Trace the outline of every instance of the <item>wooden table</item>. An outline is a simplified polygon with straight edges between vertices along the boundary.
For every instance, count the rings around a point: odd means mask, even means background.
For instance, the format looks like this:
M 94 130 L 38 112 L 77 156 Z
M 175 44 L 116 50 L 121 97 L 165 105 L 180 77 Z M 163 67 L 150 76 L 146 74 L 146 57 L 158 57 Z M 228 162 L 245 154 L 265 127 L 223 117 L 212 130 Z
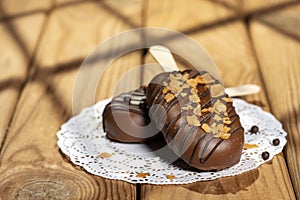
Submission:
M 293 199 L 300 198 L 300 89 L 300 2 L 292 0 L 192 0 L 188 1 L 170 0 L 89 1 L 65 0 L 29 0 L 25 3 L 14 0 L 1 0 L 0 5 L 0 132 L 0 199 Z M 275 115 L 283 124 L 284 129 L 288 132 L 288 143 L 282 153 L 269 162 L 256 169 L 238 176 L 218 179 L 213 181 L 182 185 L 159 186 L 147 184 L 136 185 L 121 181 L 110 180 L 92 175 L 70 163 L 58 149 L 56 133 L 64 122 L 72 116 L 72 97 L 74 83 L 80 64 L 90 51 L 100 43 L 114 35 L 123 31 L 144 26 L 166 27 L 186 34 L 203 45 L 219 67 L 226 86 L 248 83 L 259 84 L 262 88 L 261 93 L 244 98 L 249 102 L 256 104 Z M 97 91 L 97 100 L 109 97 L 118 79 L 127 71 L 152 59 L 140 51 L 120 57 L 106 73 Z

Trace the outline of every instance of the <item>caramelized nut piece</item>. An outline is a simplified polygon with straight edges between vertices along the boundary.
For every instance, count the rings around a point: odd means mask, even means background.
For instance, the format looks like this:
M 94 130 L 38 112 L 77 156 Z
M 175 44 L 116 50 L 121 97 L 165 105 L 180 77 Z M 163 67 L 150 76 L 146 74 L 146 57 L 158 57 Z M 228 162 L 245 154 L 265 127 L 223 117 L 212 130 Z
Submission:
M 164 97 L 167 103 L 168 102 L 169 102 L 175 98 L 175 95 L 170 93 L 169 93 Z
M 198 119 L 195 115 L 191 116 L 187 116 L 187 121 L 189 125 L 196 126 L 200 126 L 201 125 Z
M 210 89 L 211 98 L 212 97 L 218 97 L 222 95 L 224 95 L 224 90 L 222 85 L 220 84 L 214 84 L 216 85 L 212 85 Z
M 230 135 L 229 133 L 221 133 L 216 136 L 217 138 L 226 139 L 224 140 L 229 139 Z
M 228 97 L 223 97 L 225 98 L 221 98 L 226 102 L 232 102 L 232 99 Z
M 211 129 L 208 124 L 204 123 L 201 127 L 206 133 L 208 133 L 212 130 Z

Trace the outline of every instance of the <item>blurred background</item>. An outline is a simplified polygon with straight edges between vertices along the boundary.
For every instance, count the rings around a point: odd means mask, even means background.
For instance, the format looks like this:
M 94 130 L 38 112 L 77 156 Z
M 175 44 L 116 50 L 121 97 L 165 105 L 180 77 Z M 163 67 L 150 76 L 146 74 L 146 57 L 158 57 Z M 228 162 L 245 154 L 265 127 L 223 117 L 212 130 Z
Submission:
M 283 181 L 291 179 L 296 196 L 300 197 L 300 173 L 298 169 L 300 162 L 300 147 L 299 143 L 300 133 L 300 93 L 299 89 L 300 81 L 300 1 L 296 0 L 149 0 L 45 0 L 0 0 L 0 146 L 0 173 L 5 174 L 12 164 L 19 166 L 35 164 L 39 166 L 54 165 L 60 169 L 64 162 L 56 146 L 56 133 L 62 123 L 72 116 L 72 99 L 74 84 L 78 70 L 82 62 L 97 45 L 115 35 L 124 31 L 140 27 L 164 27 L 186 34 L 204 47 L 217 65 L 222 75 L 225 86 L 233 86 L 246 83 L 253 83 L 262 86 L 262 92 L 243 99 L 260 106 L 275 115 L 283 124 L 288 133 L 289 142 L 283 155 L 274 158 L 275 168 L 265 167 L 261 171 L 278 172 L 281 176 L 269 180 L 277 182 L 284 192 L 274 189 L 273 192 L 281 197 L 294 192 L 289 185 Z M 123 56 L 113 62 L 99 83 L 96 94 L 97 101 L 111 96 L 118 81 L 125 73 L 137 66 L 154 61 L 152 57 L 145 51 L 140 50 Z M 144 75 L 142 70 L 131 81 L 140 81 Z M 185 62 L 176 57 L 178 63 L 182 68 L 186 68 Z

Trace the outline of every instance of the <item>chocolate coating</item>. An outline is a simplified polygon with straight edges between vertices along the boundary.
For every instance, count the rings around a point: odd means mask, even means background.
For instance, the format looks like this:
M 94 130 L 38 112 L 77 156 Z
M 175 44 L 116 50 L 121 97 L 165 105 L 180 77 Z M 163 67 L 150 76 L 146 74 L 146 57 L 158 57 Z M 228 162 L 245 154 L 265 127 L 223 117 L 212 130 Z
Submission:
M 244 130 L 241 125 L 239 118 L 231 102 L 227 101 L 228 97 L 224 92 L 224 96 L 212 97 L 213 92 L 211 88 L 215 85 L 221 85 L 218 81 L 214 79 L 206 72 L 200 72 L 188 70 L 181 72 L 168 72 L 162 73 L 153 78 L 146 91 L 146 102 L 150 110 L 149 114 L 158 127 L 162 127 L 162 132 L 169 147 L 181 158 L 189 165 L 200 170 L 219 170 L 230 167 L 239 162 L 244 144 Z M 209 77 L 211 83 L 197 83 L 196 87 L 198 97 L 200 98 L 199 103 L 190 103 L 194 99 L 193 95 L 187 95 L 188 91 L 192 91 L 190 85 L 187 87 L 184 81 L 180 83 L 184 89 L 176 92 L 175 98 L 168 99 L 168 95 L 173 98 L 174 88 L 169 93 L 165 86 L 178 85 L 171 82 L 172 77 L 180 77 L 188 73 L 188 80 L 197 78 Z M 231 130 L 225 133 L 225 137 L 220 137 L 216 132 L 212 133 L 213 128 L 219 124 L 214 124 L 216 117 L 214 112 L 205 112 L 213 107 L 217 101 L 221 102 L 227 110 L 222 114 L 226 115 L 227 123 L 226 127 Z M 199 104 L 203 112 L 197 115 L 193 113 Z M 192 111 L 188 109 L 184 111 L 183 107 L 189 107 L 186 105 L 191 105 Z M 195 121 L 189 121 L 188 116 L 192 119 L 196 117 Z M 201 126 L 204 124 L 208 125 L 208 128 Z M 152 109 L 150 108 L 155 105 Z
M 108 138 L 115 141 L 127 143 L 140 143 L 145 142 L 151 139 L 156 136 L 159 131 L 156 127 L 154 123 L 150 123 L 150 119 L 148 115 L 148 111 L 145 105 L 145 88 L 143 87 L 134 91 L 123 93 L 113 98 L 111 102 L 106 106 L 103 112 L 103 128 Z

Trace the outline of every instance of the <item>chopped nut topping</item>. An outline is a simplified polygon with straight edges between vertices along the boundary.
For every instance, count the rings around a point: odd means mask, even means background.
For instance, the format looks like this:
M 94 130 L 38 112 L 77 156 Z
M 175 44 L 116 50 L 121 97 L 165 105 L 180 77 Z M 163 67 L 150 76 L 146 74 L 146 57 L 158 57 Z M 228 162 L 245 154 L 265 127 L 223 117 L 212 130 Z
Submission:
M 113 155 L 112 154 L 105 152 L 102 153 L 98 155 L 100 156 L 98 157 L 103 158 L 109 158 Z
M 225 98 L 221 98 L 226 102 L 232 102 L 232 99 L 228 97 L 223 97 Z
M 215 136 L 218 138 L 224 139 L 226 139 L 224 140 L 229 139 L 230 135 L 229 133 L 221 133 Z
M 198 96 L 194 95 L 190 95 L 189 98 L 190 101 L 195 103 L 199 103 L 200 102 L 200 98 Z
M 175 95 L 170 93 L 168 93 L 168 95 L 167 93 L 165 97 L 164 97 L 167 103 L 168 102 L 169 102 L 175 98 Z
M 151 175 L 150 174 L 150 173 L 147 172 L 147 173 L 140 172 L 135 176 L 139 178 L 144 178 Z
M 189 125 L 196 126 L 201 126 L 201 125 L 198 119 L 195 115 L 191 116 L 187 116 L 187 118 L 186 118 Z
M 219 132 L 219 131 L 217 127 L 216 126 L 212 126 L 211 128 L 211 132 L 214 134 L 220 133 Z
M 224 89 L 222 85 L 220 84 L 214 84 L 216 85 L 212 85 L 210 89 L 211 98 L 212 97 L 218 97 L 222 95 L 224 95 Z
M 224 126 L 223 125 L 222 132 L 224 133 L 228 133 L 230 131 L 230 127 Z
M 202 77 L 204 81 L 203 85 L 204 84 L 214 83 L 215 82 L 215 78 L 214 80 L 211 75 L 208 73 L 206 73 L 201 76 Z
M 207 108 L 203 108 L 202 111 L 203 113 L 208 112 L 209 112 L 209 109 Z
M 245 143 L 243 149 L 245 150 L 253 148 L 257 148 L 260 147 L 256 144 L 249 144 Z
M 182 77 L 182 79 L 186 81 L 187 79 L 188 81 L 189 76 L 188 72 L 187 74 L 186 72 Z
M 201 110 L 201 106 L 199 103 L 194 110 L 193 112 L 196 116 L 197 115 L 201 116 L 202 114 Z
M 164 87 L 162 91 L 164 95 L 165 94 L 168 93 L 170 90 L 170 88 L 166 87 Z
M 171 73 L 169 76 L 169 77 L 171 81 L 173 80 L 177 81 L 175 80 L 181 79 L 179 77 Z M 179 74 L 181 73 L 176 73 Z
M 220 112 L 225 112 L 226 110 L 226 105 L 225 105 L 219 100 L 218 99 L 214 105 L 214 111 L 218 114 L 222 113 Z
M 218 124 L 217 126 L 218 132 L 221 132 L 222 130 L 224 125 L 222 124 Z
M 182 110 L 192 110 L 194 108 L 190 105 L 189 105 L 182 107 Z
M 201 128 L 207 133 L 208 133 L 212 130 L 211 129 L 208 124 L 204 123 L 205 124 L 202 124 Z
M 192 92 L 190 93 L 196 96 L 198 96 L 197 89 L 195 88 L 191 88 L 190 92 Z
M 196 87 L 198 83 L 196 79 L 189 79 L 185 82 L 187 82 L 187 84 L 194 88 L 196 88 Z
M 183 92 L 179 94 L 183 97 L 184 97 L 188 94 L 187 93 L 183 93 Z
M 183 89 L 191 87 L 189 85 L 184 83 L 184 84 L 181 85 L 181 86 Z
M 219 121 L 223 119 L 218 115 L 214 115 L 213 119 L 217 121 Z
M 231 122 L 230 120 L 223 120 L 223 123 L 228 125 L 232 123 Z

